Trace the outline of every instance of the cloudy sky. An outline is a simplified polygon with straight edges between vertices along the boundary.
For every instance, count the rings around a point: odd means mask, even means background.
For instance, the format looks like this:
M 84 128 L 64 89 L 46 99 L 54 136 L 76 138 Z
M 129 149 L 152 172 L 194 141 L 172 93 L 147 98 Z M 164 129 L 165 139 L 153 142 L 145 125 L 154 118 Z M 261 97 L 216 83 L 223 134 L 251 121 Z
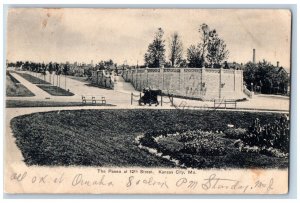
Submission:
M 69 62 L 86 62 L 113 59 L 116 63 L 120 64 L 127 60 L 127 64 L 144 64 L 143 57 L 149 44 L 153 39 L 155 31 L 160 27 L 165 31 L 164 37 L 167 45 L 172 33 L 176 31 L 181 35 L 185 50 L 192 44 L 199 43 L 200 37 L 198 30 L 200 24 L 205 23 L 216 30 L 224 40 L 230 53 L 228 60 L 243 63 L 252 60 L 252 49 L 256 48 L 256 61 L 264 59 L 275 64 L 279 60 L 281 65 L 290 68 L 290 46 L 291 16 L 289 10 L 223 10 L 195 9 L 191 10 L 185 9 L 37 9 L 26 9 L 10 9 L 8 13 L 7 30 L 7 59 L 11 61 L 21 60 Z

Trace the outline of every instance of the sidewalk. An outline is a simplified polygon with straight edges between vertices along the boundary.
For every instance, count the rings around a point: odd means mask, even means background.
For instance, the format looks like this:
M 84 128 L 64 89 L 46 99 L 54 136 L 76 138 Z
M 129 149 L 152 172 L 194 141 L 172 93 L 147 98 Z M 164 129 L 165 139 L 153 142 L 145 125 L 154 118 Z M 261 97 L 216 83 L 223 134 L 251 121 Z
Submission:
M 22 84 L 33 93 L 35 94 L 35 96 L 31 98 L 38 99 L 45 99 L 45 97 L 50 97 L 51 95 L 39 88 L 34 84 L 31 83 L 25 79 L 21 76 L 15 73 L 11 73 L 12 76 L 14 77 Z

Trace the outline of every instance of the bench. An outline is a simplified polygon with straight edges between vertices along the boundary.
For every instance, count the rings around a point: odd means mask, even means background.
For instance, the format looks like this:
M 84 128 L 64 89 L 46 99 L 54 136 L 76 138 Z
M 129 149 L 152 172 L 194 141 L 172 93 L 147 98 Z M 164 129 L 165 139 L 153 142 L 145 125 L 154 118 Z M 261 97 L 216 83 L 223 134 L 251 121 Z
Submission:
M 86 104 L 87 102 L 91 102 L 92 104 L 96 104 L 98 100 L 99 101 L 102 103 L 100 104 L 106 104 L 106 100 L 104 96 L 89 96 L 85 95 L 87 96 L 82 96 L 82 104 Z
M 220 108 L 222 104 L 223 105 L 224 105 L 225 110 L 227 107 L 228 109 L 228 104 L 230 108 L 230 106 L 233 106 L 236 110 L 237 106 L 237 101 L 232 99 L 229 99 L 225 100 L 214 100 L 214 108 Z

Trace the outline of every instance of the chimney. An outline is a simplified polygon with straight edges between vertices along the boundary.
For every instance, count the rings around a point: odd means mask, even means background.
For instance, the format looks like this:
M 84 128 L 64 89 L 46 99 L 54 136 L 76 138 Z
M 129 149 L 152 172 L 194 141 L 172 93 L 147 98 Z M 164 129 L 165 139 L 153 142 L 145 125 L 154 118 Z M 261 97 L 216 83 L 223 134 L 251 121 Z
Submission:
M 256 58 L 255 53 L 255 49 L 253 49 L 253 63 L 256 63 L 255 56 Z
M 277 61 L 277 67 L 279 67 L 279 61 Z

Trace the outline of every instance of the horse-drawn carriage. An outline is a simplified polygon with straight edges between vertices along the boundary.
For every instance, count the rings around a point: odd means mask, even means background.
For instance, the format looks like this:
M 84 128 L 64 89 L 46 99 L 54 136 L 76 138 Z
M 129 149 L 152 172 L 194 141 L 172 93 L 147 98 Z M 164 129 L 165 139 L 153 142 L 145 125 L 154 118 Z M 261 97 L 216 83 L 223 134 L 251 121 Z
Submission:
M 145 104 L 143 105 L 149 104 L 150 107 L 152 105 L 150 104 L 155 104 L 156 106 L 159 105 L 158 99 L 158 95 L 162 94 L 161 93 L 161 90 L 153 90 L 149 88 L 145 88 L 147 89 L 143 89 L 143 91 L 144 95 L 138 100 L 139 104 L 140 105 Z

